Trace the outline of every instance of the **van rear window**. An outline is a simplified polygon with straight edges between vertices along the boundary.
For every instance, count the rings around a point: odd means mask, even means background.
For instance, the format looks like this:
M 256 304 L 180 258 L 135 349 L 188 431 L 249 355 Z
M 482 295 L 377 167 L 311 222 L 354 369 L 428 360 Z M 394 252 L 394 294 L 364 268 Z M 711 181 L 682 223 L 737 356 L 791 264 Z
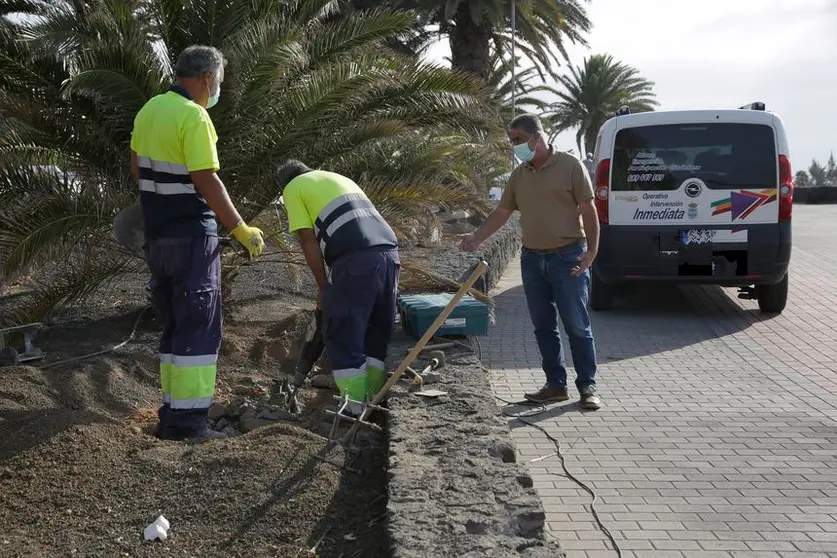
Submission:
M 722 123 L 660 125 L 622 129 L 616 135 L 613 159 L 611 189 L 617 191 L 659 191 L 676 190 L 687 178 L 700 178 L 710 189 L 765 188 L 777 188 L 777 158 L 774 135 L 771 126 L 758 124 Z

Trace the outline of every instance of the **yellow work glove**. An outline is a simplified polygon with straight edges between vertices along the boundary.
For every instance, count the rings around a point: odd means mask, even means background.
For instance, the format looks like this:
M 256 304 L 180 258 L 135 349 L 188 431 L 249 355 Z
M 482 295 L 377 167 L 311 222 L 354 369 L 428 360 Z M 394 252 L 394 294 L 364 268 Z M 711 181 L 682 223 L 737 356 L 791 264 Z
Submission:
M 230 231 L 233 238 L 246 248 L 250 259 L 257 257 L 261 254 L 264 248 L 264 235 L 262 231 L 255 227 L 249 227 L 246 223 L 242 222 Z

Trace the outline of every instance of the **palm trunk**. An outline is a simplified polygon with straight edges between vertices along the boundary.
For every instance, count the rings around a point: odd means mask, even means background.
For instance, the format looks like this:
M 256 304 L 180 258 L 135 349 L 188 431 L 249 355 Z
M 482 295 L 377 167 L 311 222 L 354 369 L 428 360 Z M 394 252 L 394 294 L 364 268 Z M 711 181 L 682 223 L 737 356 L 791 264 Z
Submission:
M 454 23 L 449 35 L 453 69 L 468 72 L 483 79 L 487 79 L 491 72 L 490 54 L 491 26 L 487 21 L 474 22 L 467 2 L 460 2 L 454 18 Z

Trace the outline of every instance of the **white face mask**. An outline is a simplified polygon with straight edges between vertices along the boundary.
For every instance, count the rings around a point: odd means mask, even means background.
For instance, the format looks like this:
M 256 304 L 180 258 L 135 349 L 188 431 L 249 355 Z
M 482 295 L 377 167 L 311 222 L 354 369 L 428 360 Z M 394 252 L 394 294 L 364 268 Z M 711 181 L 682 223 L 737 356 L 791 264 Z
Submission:
M 216 92 L 213 94 L 210 89 L 210 95 L 208 99 L 206 108 L 209 109 L 215 106 L 219 102 L 220 96 L 220 86 L 218 82 L 217 78 L 213 78 L 213 83 L 216 87 Z

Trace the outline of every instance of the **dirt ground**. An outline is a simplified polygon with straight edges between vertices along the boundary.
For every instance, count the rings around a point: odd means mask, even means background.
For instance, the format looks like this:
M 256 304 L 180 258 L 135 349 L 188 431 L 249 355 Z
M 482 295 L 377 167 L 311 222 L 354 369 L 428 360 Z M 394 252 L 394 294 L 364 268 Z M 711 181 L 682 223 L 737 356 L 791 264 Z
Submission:
M 389 555 L 385 526 L 386 494 L 386 442 L 382 435 L 364 434 L 361 453 L 346 455 L 340 445 L 324 454 L 330 423 L 322 409 L 334 406 L 330 391 L 306 387 L 301 395 L 307 406 L 299 420 L 263 421 L 264 426 L 232 438 L 196 446 L 158 440 L 152 434 L 159 398 L 156 348 L 158 328 L 152 311 L 145 311 L 132 341 L 124 348 L 93 358 L 42 369 L 30 366 L 0 368 L 0 523 L 0 556 L 177 556 L 376 557 Z M 282 288 L 286 270 L 269 264 L 245 270 L 234 284 L 237 303 L 226 312 L 216 400 L 226 404 L 243 398 L 255 405 L 268 404 L 278 380 L 290 374 L 313 300 Z M 39 366 L 108 348 L 126 339 L 144 306 L 144 276 L 128 276 L 92 302 L 63 313 L 36 341 L 48 356 Z M 162 512 L 171 523 L 170 537 L 163 543 L 142 541 L 143 529 Z M 340 464 L 349 462 L 352 470 L 340 470 L 317 457 Z
M 390 556 L 386 530 L 387 482 L 387 446 L 382 434 L 363 434 L 360 452 L 346 453 L 340 446 L 323 455 L 330 423 L 323 409 L 334 406 L 331 389 L 303 388 L 304 413 L 296 420 L 261 421 L 267 425 L 228 439 L 195 446 L 158 440 L 152 434 L 160 398 L 157 368 L 157 322 L 146 307 L 145 273 L 127 275 L 88 302 L 64 310 L 52 317 L 36 342 L 48 355 L 35 365 L 0 368 L 0 525 L 0 556 L 244 556 L 372 558 Z M 233 285 L 232 303 L 226 306 L 216 400 L 226 404 L 268 405 L 280 379 L 290 376 L 313 304 L 313 288 L 306 268 L 267 261 L 242 268 Z M 452 248 L 451 235 L 469 226 L 446 227 L 446 242 L 436 248 L 402 247 L 402 260 L 420 262 L 433 271 L 456 279 L 473 260 Z M 143 542 L 143 529 L 161 513 L 172 523 L 167 542 Z M 109 348 L 125 340 L 136 323 L 135 337 L 123 348 L 95 357 L 41 369 L 45 365 Z M 26 298 L 26 286 L 0 296 L 0 314 Z M 317 458 L 351 465 L 341 470 Z M 329 373 L 327 362 L 322 362 L 317 374 Z

